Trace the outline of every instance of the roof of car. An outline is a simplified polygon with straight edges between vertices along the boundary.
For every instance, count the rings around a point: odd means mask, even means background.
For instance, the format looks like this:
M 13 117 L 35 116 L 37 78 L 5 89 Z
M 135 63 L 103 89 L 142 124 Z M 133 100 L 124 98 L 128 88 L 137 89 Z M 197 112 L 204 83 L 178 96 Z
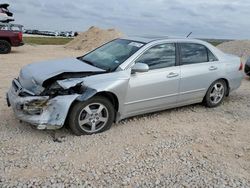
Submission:
M 126 37 L 128 38 L 123 38 L 126 39 L 136 41 L 145 43 L 149 43 L 156 40 L 159 40 L 159 38 L 153 38 L 139 37 Z M 166 37 L 165 39 L 167 39 Z
M 197 43 L 204 42 L 204 41 L 196 39 L 188 38 L 178 38 L 164 37 L 160 37 L 158 38 L 154 37 L 150 38 L 142 37 L 127 37 L 122 39 L 125 39 L 139 42 L 146 43 L 156 42 L 165 41 L 169 41 L 174 42 L 181 41 L 186 42 L 184 41 L 189 42 L 193 42 Z

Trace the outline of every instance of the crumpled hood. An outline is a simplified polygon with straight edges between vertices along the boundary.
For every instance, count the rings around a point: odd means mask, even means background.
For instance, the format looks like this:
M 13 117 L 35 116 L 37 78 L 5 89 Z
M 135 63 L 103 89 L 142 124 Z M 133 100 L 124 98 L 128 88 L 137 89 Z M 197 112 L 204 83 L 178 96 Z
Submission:
M 43 82 L 51 78 L 61 74 L 64 73 L 77 73 L 94 72 L 101 73 L 99 72 L 104 72 L 106 71 L 83 62 L 75 58 L 65 58 L 67 59 L 54 60 L 30 64 L 22 68 L 20 72 L 19 79 L 20 82 L 23 87 L 27 89 L 33 90 L 35 89 L 31 87 L 39 86 L 37 85 L 42 86 Z

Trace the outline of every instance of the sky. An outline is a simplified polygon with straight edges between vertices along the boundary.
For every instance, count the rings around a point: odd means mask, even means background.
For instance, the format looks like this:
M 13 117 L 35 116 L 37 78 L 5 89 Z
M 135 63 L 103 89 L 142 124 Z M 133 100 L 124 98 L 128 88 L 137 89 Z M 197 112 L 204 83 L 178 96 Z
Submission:
M 0 3 L 10 3 L 10 9 L 15 15 L 16 23 L 24 25 L 26 29 L 52 30 L 79 31 L 83 31 L 87 29 L 91 26 L 97 26 L 103 28 L 116 28 L 129 36 L 172 36 L 185 37 L 189 32 L 193 32 L 192 37 L 197 38 L 213 38 L 236 39 L 250 39 L 250 0 L 105 0 L 30 0 L 0 0 Z

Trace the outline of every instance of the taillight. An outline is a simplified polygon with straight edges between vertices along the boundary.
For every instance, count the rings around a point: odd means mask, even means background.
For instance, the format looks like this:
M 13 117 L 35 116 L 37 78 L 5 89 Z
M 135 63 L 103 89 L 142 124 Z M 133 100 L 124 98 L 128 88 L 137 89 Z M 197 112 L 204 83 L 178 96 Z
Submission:
M 22 32 L 19 32 L 18 34 L 18 38 L 21 42 L 22 40 Z
M 243 63 L 241 62 L 240 64 L 239 71 L 242 71 L 243 69 Z

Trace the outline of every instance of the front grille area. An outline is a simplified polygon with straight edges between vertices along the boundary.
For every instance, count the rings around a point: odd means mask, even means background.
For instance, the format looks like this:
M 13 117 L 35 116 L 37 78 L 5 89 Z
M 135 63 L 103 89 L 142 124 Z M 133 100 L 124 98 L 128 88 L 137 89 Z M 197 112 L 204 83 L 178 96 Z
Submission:
M 17 92 L 17 91 L 19 88 L 15 81 L 13 79 L 12 84 L 12 85 L 16 92 Z
M 17 95 L 22 97 L 29 96 L 33 96 L 35 95 L 31 92 L 23 88 L 17 79 L 14 79 L 12 82 L 12 86 L 14 89 Z

